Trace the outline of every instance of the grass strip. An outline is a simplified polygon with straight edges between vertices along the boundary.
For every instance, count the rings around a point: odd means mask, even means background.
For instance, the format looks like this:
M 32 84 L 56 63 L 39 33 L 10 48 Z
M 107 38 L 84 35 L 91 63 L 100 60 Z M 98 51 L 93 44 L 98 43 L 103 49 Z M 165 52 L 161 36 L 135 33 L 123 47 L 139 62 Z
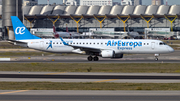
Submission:
M 175 50 L 180 50 L 180 45 L 168 45 L 171 47 Z
M 0 82 L 0 90 L 180 90 L 180 83 L 166 83 L 168 84 L 160 83 L 94 83 L 90 82 L 82 83 L 63 83 L 45 82 Z
M 111 63 L 107 64 L 101 63 L 64 63 L 1 63 L 0 67 L 0 71 L 19 71 L 38 72 L 100 72 L 125 73 L 180 73 L 180 63 L 130 63 L 132 64 L 126 63 Z
M 180 40 L 161 40 L 164 42 L 168 44 L 172 44 L 170 43 L 175 44 L 180 44 Z
M 13 45 L 7 42 L 0 42 L 0 49 L 26 49 L 24 47 Z

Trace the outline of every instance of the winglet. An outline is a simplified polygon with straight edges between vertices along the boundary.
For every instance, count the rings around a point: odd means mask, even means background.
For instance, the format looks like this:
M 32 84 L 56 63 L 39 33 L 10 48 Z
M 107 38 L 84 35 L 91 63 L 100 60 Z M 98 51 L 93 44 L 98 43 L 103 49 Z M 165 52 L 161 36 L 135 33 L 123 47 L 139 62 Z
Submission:
M 64 45 L 68 45 L 70 44 L 66 43 L 60 36 L 60 38 Z

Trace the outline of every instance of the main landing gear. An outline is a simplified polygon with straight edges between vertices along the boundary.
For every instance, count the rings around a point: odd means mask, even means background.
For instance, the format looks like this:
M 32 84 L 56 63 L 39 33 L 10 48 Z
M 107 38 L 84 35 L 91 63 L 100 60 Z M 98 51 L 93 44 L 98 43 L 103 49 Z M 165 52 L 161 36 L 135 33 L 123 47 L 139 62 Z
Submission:
M 160 56 L 160 54 L 155 54 L 155 61 L 158 61 L 158 56 Z
M 94 57 L 90 56 L 86 59 L 88 59 L 88 61 L 94 61 L 92 60 L 97 61 L 100 59 L 96 56 Z

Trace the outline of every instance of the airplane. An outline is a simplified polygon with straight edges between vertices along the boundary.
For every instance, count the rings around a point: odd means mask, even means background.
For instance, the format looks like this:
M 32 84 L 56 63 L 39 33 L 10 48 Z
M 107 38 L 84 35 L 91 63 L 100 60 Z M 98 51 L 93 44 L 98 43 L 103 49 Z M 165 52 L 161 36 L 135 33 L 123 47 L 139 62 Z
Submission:
M 155 54 L 155 59 L 157 62 L 159 54 L 175 52 L 174 51 L 174 49 L 167 45 L 163 42 L 159 40 L 143 40 L 137 39 L 139 40 L 133 39 L 62 39 L 60 36 L 60 39 L 42 39 L 36 36 L 31 34 L 28 30 L 19 19 L 19 18 L 15 16 L 11 16 L 11 19 L 15 36 L 15 40 L 9 40 L 12 42 L 16 45 L 18 45 L 38 50 L 43 51 L 57 53 L 74 53 L 83 54 L 85 51 L 85 55 L 89 55 L 87 59 L 89 61 L 98 61 L 99 57 L 106 58 L 123 58 L 123 54 Z
M 54 25 L 53 26 L 53 33 L 55 38 L 64 37 L 69 37 L 70 38 L 79 36 L 78 37 L 81 35 L 79 33 L 75 32 L 70 32 L 68 31 L 68 27 L 66 25 L 66 32 L 56 32 L 56 29 Z

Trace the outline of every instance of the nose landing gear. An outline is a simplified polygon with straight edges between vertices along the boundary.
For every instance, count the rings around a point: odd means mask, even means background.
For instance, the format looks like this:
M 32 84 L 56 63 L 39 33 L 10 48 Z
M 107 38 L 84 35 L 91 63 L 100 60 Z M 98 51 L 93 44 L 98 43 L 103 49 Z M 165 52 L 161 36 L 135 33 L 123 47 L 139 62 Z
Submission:
M 96 56 L 94 57 L 90 56 L 86 59 L 89 61 L 94 61 L 92 60 L 97 61 L 100 59 Z
M 160 56 L 160 54 L 155 54 L 155 61 L 158 61 L 158 56 Z
M 158 58 L 155 58 L 155 61 L 158 61 Z

